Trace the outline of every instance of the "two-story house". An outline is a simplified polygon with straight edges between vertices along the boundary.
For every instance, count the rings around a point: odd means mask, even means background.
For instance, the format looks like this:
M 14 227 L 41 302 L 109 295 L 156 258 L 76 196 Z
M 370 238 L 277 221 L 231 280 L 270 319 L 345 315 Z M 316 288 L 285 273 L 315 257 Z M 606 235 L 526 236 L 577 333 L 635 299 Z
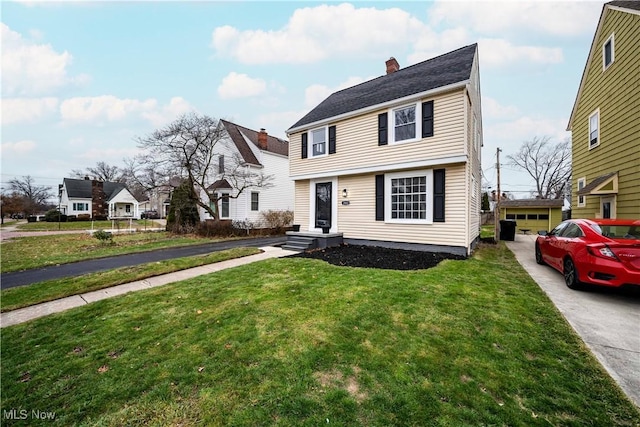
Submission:
M 300 225 L 300 232 L 320 233 L 324 227 L 331 233 L 340 233 L 346 243 L 440 251 L 469 255 L 479 238 L 482 129 L 481 102 L 477 45 L 473 44 L 402 69 L 394 58 L 387 60 L 385 75 L 332 94 L 287 130 L 290 142 L 289 171 L 295 183 L 295 223 Z
M 293 210 L 293 184 L 288 175 L 289 142 L 285 140 L 269 135 L 264 128 L 257 131 L 235 124 L 226 120 L 220 120 L 220 124 L 224 129 L 224 136 L 216 146 L 217 156 L 216 172 L 207 191 L 216 195 L 219 199 L 218 207 L 221 219 L 225 220 L 248 221 L 255 225 L 260 226 L 262 212 L 273 210 L 284 211 Z M 242 176 L 246 173 L 248 175 L 262 175 L 271 177 L 264 186 L 247 188 L 243 188 Z M 211 217 L 204 209 L 200 208 L 200 218 L 206 219 Z M 203 200 L 209 200 L 207 196 L 203 194 Z
M 125 184 L 121 183 L 96 180 L 87 177 L 83 179 L 63 178 L 63 184 L 59 185 L 60 212 L 67 215 L 87 215 L 93 219 L 131 218 L 140 219 L 139 201 L 129 192 Z
M 640 1 L 611 1 L 604 5 L 591 46 L 567 129 L 572 132 L 572 218 L 640 218 Z

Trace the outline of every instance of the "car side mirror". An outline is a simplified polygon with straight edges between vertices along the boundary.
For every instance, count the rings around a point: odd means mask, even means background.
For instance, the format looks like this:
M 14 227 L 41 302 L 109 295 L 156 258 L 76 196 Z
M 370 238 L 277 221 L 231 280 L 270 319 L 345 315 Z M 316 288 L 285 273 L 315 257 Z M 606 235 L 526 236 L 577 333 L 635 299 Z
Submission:
M 541 236 L 547 236 L 552 234 L 550 233 L 549 233 L 545 230 L 540 230 L 536 233 Z

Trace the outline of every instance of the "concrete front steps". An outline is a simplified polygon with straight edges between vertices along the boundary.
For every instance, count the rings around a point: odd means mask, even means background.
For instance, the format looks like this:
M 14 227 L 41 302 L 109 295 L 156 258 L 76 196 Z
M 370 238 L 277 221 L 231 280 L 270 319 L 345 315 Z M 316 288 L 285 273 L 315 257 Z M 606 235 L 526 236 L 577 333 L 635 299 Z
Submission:
M 286 232 L 287 240 L 282 249 L 301 252 L 316 249 L 322 249 L 328 247 L 341 245 L 343 242 L 343 237 L 342 233 L 331 233 L 325 234 L 309 232 L 296 232 L 291 231 Z

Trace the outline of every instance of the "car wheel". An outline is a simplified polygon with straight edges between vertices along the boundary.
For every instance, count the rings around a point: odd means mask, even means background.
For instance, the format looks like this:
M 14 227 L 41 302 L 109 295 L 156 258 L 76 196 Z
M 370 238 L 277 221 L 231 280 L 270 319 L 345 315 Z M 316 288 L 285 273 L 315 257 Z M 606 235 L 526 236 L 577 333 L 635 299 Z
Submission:
M 541 265 L 545 265 L 546 264 L 544 260 L 543 259 L 541 251 L 538 243 L 536 243 L 535 246 L 535 257 L 537 264 Z
M 564 262 L 564 267 L 563 272 L 566 286 L 572 289 L 578 289 L 581 287 L 578 278 L 578 274 L 574 263 L 571 258 L 566 258 Z

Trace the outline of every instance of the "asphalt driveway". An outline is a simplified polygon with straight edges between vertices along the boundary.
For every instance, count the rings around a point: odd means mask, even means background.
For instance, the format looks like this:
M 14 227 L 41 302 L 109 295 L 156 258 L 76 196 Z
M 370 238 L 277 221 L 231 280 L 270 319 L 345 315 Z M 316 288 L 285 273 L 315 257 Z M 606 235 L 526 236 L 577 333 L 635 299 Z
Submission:
M 578 291 L 567 288 L 562 275 L 551 267 L 538 265 L 535 260 L 534 245 L 536 236 L 517 234 L 514 241 L 506 241 L 507 246 L 515 255 L 519 262 L 553 302 L 565 318 L 612 377 L 636 405 L 640 407 L 640 292 L 631 292 L 614 289 L 590 288 Z

